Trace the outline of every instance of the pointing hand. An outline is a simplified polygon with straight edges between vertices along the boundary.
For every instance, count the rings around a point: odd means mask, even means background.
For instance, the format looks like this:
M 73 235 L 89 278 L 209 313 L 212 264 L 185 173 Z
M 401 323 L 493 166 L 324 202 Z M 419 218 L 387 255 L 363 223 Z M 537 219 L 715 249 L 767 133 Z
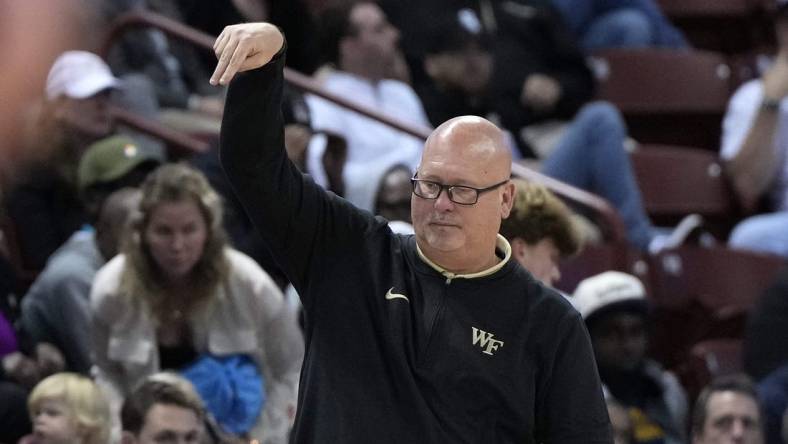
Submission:
M 211 85 L 228 85 L 236 73 L 258 68 L 268 63 L 281 48 L 284 41 L 284 37 L 277 27 L 268 23 L 245 23 L 226 27 L 217 39 L 214 45 L 214 51 L 218 59 L 217 66 L 210 80 Z

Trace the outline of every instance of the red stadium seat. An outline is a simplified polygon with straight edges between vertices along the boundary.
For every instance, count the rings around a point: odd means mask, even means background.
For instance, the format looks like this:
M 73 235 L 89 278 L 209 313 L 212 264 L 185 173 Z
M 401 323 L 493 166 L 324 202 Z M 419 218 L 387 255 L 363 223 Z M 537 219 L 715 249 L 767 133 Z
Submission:
M 771 38 L 769 30 L 769 19 L 764 7 L 768 0 L 659 0 L 660 6 L 669 19 L 684 32 L 693 47 L 722 52 L 728 54 L 739 54 L 751 51 L 761 46 Z
M 722 55 L 714 52 L 659 49 L 615 49 L 596 52 L 592 58 L 599 81 L 598 99 L 610 101 L 622 111 L 629 127 L 630 135 L 642 143 L 655 143 L 696 146 L 717 151 L 721 122 L 732 89 L 731 68 Z
M 785 263 L 783 259 L 772 256 L 733 250 L 722 247 L 705 248 L 685 246 L 675 250 L 666 251 L 650 259 L 649 271 L 653 314 L 652 355 L 668 366 L 674 366 L 685 359 L 692 345 L 705 339 L 742 337 L 747 314 L 763 291 L 776 277 L 779 270 Z
M 556 284 L 556 288 L 568 294 L 572 294 L 581 280 L 609 270 L 617 270 L 638 275 L 647 285 L 648 281 L 641 276 L 646 270 L 638 252 L 624 242 L 608 242 L 600 245 L 587 246 L 581 253 L 576 256 L 562 261 L 560 266 L 561 278 Z
M 659 145 L 644 145 L 632 153 L 631 158 L 636 176 L 647 212 L 657 224 L 667 226 L 672 225 L 682 216 L 693 213 L 701 214 L 709 222 L 713 222 L 725 226 L 725 232 L 733 222 L 737 214 L 737 204 L 722 169 L 722 165 L 716 153 L 696 148 Z
M 743 370 L 742 355 L 743 341 L 739 339 L 713 339 L 699 342 L 692 346 L 687 360 L 676 368 L 676 372 L 690 399 L 696 398 L 700 391 L 716 377 L 738 373 Z

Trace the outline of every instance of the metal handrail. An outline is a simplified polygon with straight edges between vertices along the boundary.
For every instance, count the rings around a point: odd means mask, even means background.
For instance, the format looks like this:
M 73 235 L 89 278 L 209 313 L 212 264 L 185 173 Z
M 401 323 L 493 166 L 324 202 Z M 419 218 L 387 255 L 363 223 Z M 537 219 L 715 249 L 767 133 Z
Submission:
M 616 210 L 605 200 L 593 194 L 562 182 L 519 164 L 513 164 L 512 169 L 513 175 L 540 183 L 559 195 L 595 211 L 605 223 L 607 238 L 610 242 L 625 243 L 625 229 L 622 221 Z M 215 37 L 162 15 L 147 11 L 135 11 L 123 15 L 114 22 L 105 40 L 100 54 L 105 57 L 117 38 L 132 28 L 143 27 L 154 27 L 174 37 L 179 38 L 207 50 L 212 50 Z M 415 137 L 426 139 L 431 132 L 430 128 L 404 122 L 373 109 L 324 90 L 314 79 L 289 68 L 285 68 L 284 77 L 292 85 L 306 92 L 323 98 L 345 108 Z
M 132 128 L 154 136 L 165 141 L 172 147 L 185 152 L 207 152 L 210 148 L 209 143 L 168 127 L 148 118 L 120 107 L 112 105 L 109 111 L 115 120 L 127 126 Z

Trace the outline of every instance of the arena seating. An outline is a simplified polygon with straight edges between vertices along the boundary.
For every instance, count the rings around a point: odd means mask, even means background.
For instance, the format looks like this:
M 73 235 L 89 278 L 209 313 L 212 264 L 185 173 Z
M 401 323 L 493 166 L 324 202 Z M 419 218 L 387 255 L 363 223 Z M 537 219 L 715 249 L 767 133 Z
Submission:
M 655 145 L 642 145 L 630 155 L 647 212 L 658 226 L 672 226 L 684 215 L 695 213 L 702 215 L 715 234 L 724 238 L 737 215 L 737 204 L 724 172 L 722 164 L 717 154 L 703 149 L 679 146 Z
M 765 6 L 766 2 L 762 0 L 659 0 L 659 4 L 668 18 L 683 31 L 693 47 L 722 52 L 726 54 L 739 54 L 749 52 L 765 44 L 772 38 Z
M 741 338 L 748 313 L 766 287 L 772 283 L 785 263 L 783 259 L 777 257 L 729 249 L 721 246 L 709 247 L 684 246 L 677 249 L 663 252 L 650 258 L 648 268 L 650 296 L 653 308 L 652 354 L 668 366 L 675 366 L 687 358 L 690 348 L 696 343 L 706 339 L 721 338 Z
M 736 373 L 743 370 L 742 355 L 743 341 L 739 339 L 730 339 L 724 338 L 701 341 L 693 346 L 686 361 L 676 368 L 676 372 L 690 399 L 694 399 L 704 387 L 716 377 Z
M 695 50 L 639 49 L 617 49 L 597 52 L 591 57 L 599 83 L 597 98 L 611 102 L 619 108 L 627 121 L 630 136 L 642 143 L 656 143 L 695 146 L 716 151 L 719 143 L 720 123 L 732 90 L 731 68 L 723 55 L 715 52 Z

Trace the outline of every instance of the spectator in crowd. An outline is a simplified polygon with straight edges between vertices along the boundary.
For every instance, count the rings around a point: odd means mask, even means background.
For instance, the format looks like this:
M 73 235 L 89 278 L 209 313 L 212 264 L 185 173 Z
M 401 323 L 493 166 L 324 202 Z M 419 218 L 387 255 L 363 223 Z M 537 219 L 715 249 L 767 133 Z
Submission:
M 511 158 L 501 130 L 485 119 L 468 115 L 442 124 L 426 142 L 414 187 L 411 210 L 416 235 L 395 235 L 384 221 L 327 192 L 303 176 L 287 158 L 282 136 L 281 95 L 285 54 L 283 34 L 270 23 L 252 23 L 227 27 L 214 46 L 220 59 L 211 82 L 228 84 L 239 71 L 244 71 L 230 83 L 221 137 L 221 159 L 229 180 L 270 248 L 299 292 L 306 315 L 307 357 L 302 375 L 300 401 L 292 442 L 486 442 L 610 443 L 612 437 L 588 337 L 579 316 L 560 295 L 537 282 L 511 259 L 511 246 L 498 232 L 501 219 L 509 216 L 515 187 L 510 183 Z M 501 371 L 518 377 L 501 379 Z
M 602 381 L 612 395 L 628 409 L 633 422 L 635 443 L 655 443 L 676 444 L 684 442 L 688 408 L 686 394 L 674 374 L 664 370 L 654 361 L 647 358 L 647 305 L 644 285 L 635 276 L 615 271 L 610 271 L 586 279 L 580 282 L 573 295 L 574 304 L 583 317 L 588 327 Z
M 375 3 L 361 2 L 328 10 L 323 15 L 321 23 L 321 37 L 324 48 L 322 52 L 335 69 L 321 75 L 322 86 L 329 92 L 352 99 L 356 102 L 416 125 L 428 126 L 428 122 L 420 101 L 414 91 L 405 83 L 387 78 L 397 60 L 399 33 L 387 20 L 385 15 Z M 376 163 L 392 165 L 399 162 L 415 168 L 421 149 L 422 141 L 318 97 L 307 96 L 312 126 L 315 130 L 330 132 L 341 136 L 347 141 L 347 159 L 344 172 L 345 197 L 359 207 L 371 211 L 373 202 L 365 198 L 370 181 L 368 167 Z M 320 156 L 319 150 L 309 150 L 306 156 Z M 316 160 L 308 160 L 307 164 L 321 164 Z
M 571 213 L 564 203 L 543 186 L 515 178 L 514 182 L 516 189 L 514 203 L 510 216 L 502 221 L 500 233 L 511 243 L 513 257 L 527 270 L 546 285 L 551 286 L 560 279 L 559 260 L 577 253 L 581 246 L 580 234 L 574 224 Z
M 723 123 L 721 154 L 726 163 L 726 169 L 742 208 L 749 213 L 765 208 L 773 212 L 750 216 L 738 224 L 731 233 L 728 243 L 731 247 L 775 254 L 788 257 L 788 198 L 788 14 L 788 1 L 778 0 L 775 21 L 778 49 L 772 65 L 761 78 L 749 81 L 740 86 L 730 99 Z
M 61 351 L 66 361 L 67 369 L 88 375 L 92 364 L 90 356 L 90 321 L 89 300 L 90 290 L 96 273 L 106 262 L 117 254 L 121 236 L 133 211 L 137 208 L 141 196 L 138 190 L 131 188 L 122 188 L 105 199 L 93 230 L 82 230 L 73 234 L 66 243 L 55 252 L 22 301 L 22 323 L 34 343 L 51 343 Z
M 124 401 L 120 415 L 123 434 L 121 444 L 152 444 L 164 441 L 171 442 L 198 443 L 204 442 L 206 413 L 199 395 L 188 381 L 172 373 L 157 373 L 146 378 Z
M 424 68 L 430 80 L 418 88 L 433 125 L 459 115 L 500 115 L 503 123 L 515 136 L 524 155 L 538 160 L 534 165 L 547 175 L 602 196 L 611 202 L 622 216 L 629 241 L 644 251 L 655 252 L 680 244 L 691 230 L 701 223 L 700 216 L 689 216 L 672 231 L 655 229 L 646 213 L 625 145 L 627 135 L 623 118 L 613 106 L 604 102 L 595 102 L 580 106 L 591 95 L 592 83 L 582 57 L 562 35 L 560 24 L 546 15 L 542 20 L 534 8 L 535 18 L 526 20 L 524 25 L 534 33 L 546 26 L 552 38 L 541 37 L 527 43 L 514 39 L 526 60 L 537 59 L 536 66 L 544 66 L 551 75 L 546 82 L 563 94 L 576 94 L 574 99 L 557 99 L 542 115 L 527 110 L 534 107 L 525 96 L 526 87 L 520 104 L 493 94 L 491 86 L 503 81 L 496 72 L 503 70 L 507 73 L 518 68 L 496 60 L 501 49 L 487 50 L 486 38 L 473 12 L 465 10 L 436 22 L 431 28 L 425 50 Z M 538 71 L 525 77 L 524 84 L 541 83 Z M 507 94 L 519 97 L 513 89 Z M 567 83 L 566 87 L 561 86 L 557 79 Z M 519 121 L 520 115 L 532 117 Z
M 117 253 L 121 235 L 127 219 L 139 201 L 139 191 L 123 187 L 138 186 L 149 172 L 164 160 L 159 151 L 150 149 L 125 136 L 112 136 L 92 144 L 79 161 L 77 182 L 81 200 L 94 227 L 77 231 L 50 257 L 45 268 L 23 298 L 22 324 L 34 343 L 51 343 L 63 353 L 69 370 L 85 374 L 90 371 L 89 300 L 90 290 L 96 271 Z
M 279 443 L 286 440 L 295 404 L 295 392 L 303 351 L 303 342 L 294 316 L 285 305 L 280 291 L 269 277 L 253 260 L 225 244 L 220 199 L 202 174 L 184 165 L 164 165 L 149 175 L 142 187 L 143 196 L 138 220 L 132 222 L 132 234 L 121 252 L 97 273 L 91 293 L 92 334 L 97 380 L 106 390 L 114 408 L 118 409 L 122 400 L 145 377 L 160 370 L 182 370 L 205 358 L 220 360 L 235 357 L 243 360 L 244 368 L 265 381 L 265 389 L 261 384 L 243 396 L 256 399 L 266 398 L 265 408 L 254 412 L 248 433 L 254 439 Z
M 28 408 L 33 426 L 33 437 L 21 441 L 25 444 L 50 444 L 63 443 L 86 444 L 105 444 L 109 442 L 110 432 L 110 413 L 108 404 L 98 386 L 90 379 L 81 375 L 70 373 L 58 373 L 43 380 L 34 388 L 29 397 Z
M 755 388 L 749 379 L 740 375 L 729 375 L 717 378 L 702 390 L 696 401 L 692 419 L 692 444 L 718 444 L 729 443 L 752 444 L 763 444 L 761 415 Z
M 552 0 L 553 5 L 559 10 L 563 19 L 583 49 L 587 51 L 609 48 L 650 47 L 685 48 L 689 45 L 681 32 L 666 18 L 655 0 L 592 0 L 580 2 L 569 0 Z
M 23 264 L 30 269 L 42 269 L 48 257 L 87 221 L 87 215 L 80 201 L 76 184 L 77 166 L 82 153 L 93 142 L 109 135 L 114 127 L 108 108 L 110 91 L 118 87 L 120 83 L 112 74 L 107 66 L 97 55 L 82 51 L 67 51 L 57 58 L 48 75 L 46 87 L 46 100 L 39 119 L 33 126 L 33 139 L 30 149 L 41 159 L 26 172 L 9 194 L 6 204 L 9 216 L 15 223 Z

